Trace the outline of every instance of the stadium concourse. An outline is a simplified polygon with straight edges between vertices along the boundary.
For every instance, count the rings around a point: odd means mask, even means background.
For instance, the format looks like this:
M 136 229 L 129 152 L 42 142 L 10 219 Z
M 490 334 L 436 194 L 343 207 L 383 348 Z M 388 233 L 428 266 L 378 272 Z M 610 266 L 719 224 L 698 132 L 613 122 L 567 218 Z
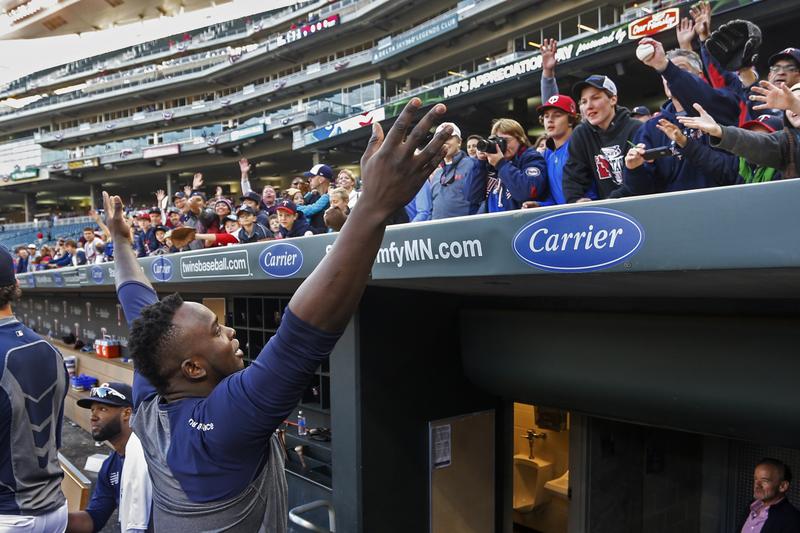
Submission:
M 0 456 L 0 527 L 2 531 L 148 531 L 542 532 L 800 532 L 800 491 L 790 472 L 800 466 L 800 434 L 790 422 L 798 411 L 793 327 L 800 290 L 796 197 L 800 190 L 800 45 L 792 29 L 800 19 L 791 0 L 601 2 L 316 0 L 283 3 L 270 11 L 235 0 L 226 5 L 157 6 L 175 25 L 157 23 L 144 3 L 140 23 L 150 37 L 35 69 L 0 85 L 0 341 L 0 411 Z M 101 35 L 122 37 L 130 6 L 98 9 L 94 17 L 33 0 L 4 7 L 2 35 L 34 38 L 111 26 Z

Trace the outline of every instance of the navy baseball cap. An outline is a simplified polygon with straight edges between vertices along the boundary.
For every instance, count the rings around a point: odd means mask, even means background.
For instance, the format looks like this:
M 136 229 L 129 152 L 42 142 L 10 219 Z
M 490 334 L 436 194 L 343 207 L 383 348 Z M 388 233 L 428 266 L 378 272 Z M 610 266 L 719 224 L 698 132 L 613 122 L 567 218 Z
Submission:
M 186 198 L 186 194 L 182 191 L 178 191 L 174 193 L 173 197 L 178 199 L 182 199 Z
M 255 215 L 256 214 L 255 210 L 251 207 L 250 206 L 242 205 L 236 211 L 237 215 L 243 212 L 246 212 L 250 214 Z
M 7 286 L 14 285 L 16 281 L 12 255 L 5 246 L 0 245 L 0 286 Z
M 651 113 L 649 109 L 645 106 L 635 106 L 631 111 L 631 116 L 640 116 L 651 115 Z
M 258 204 L 261 200 L 261 196 L 256 192 L 251 190 L 247 193 L 243 195 L 240 197 L 240 201 L 248 200 L 252 200 Z
M 582 89 L 590 86 L 605 91 L 611 96 L 617 96 L 617 89 L 615 84 L 609 77 L 601 75 L 591 75 L 583 81 L 576 83 L 573 87 L 573 96 L 576 101 L 580 101 Z
M 157 207 L 151 207 L 149 210 L 149 214 L 161 214 L 161 209 Z
M 312 167 L 309 171 L 304 173 L 304 177 L 320 176 L 332 181 L 333 177 L 333 172 L 330 166 L 323 164 L 317 164 Z
M 747 121 L 739 127 L 750 130 L 755 126 L 759 126 L 763 127 L 772 133 L 783 129 L 783 115 L 762 114 L 754 120 Z
M 89 398 L 82 398 L 77 401 L 77 405 L 83 408 L 90 409 L 93 403 L 99 403 L 119 407 L 132 407 L 132 389 L 130 385 L 119 382 L 108 382 L 96 387 L 91 388 Z
M 225 216 L 223 220 L 226 221 L 238 222 L 238 218 L 237 216 L 233 214 L 228 214 L 230 215 Z
M 769 58 L 768 65 L 771 66 L 776 62 L 782 59 L 788 59 L 794 61 L 800 68 L 800 49 L 791 47 L 784 49 L 778 53 L 774 54 Z

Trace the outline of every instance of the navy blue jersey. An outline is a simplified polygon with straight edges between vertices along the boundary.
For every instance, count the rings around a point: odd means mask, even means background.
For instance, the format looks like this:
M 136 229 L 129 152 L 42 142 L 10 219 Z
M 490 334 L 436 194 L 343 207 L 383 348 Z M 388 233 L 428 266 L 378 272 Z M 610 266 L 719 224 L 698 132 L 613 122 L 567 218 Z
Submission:
M 115 509 L 119 506 L 120 496 L 120 487 L 124 458 L 114 450 L 104 462 L 98 474 L 97 482 L 90 501 L 85 511 L 92 517 L 94 532 L 99 531 L 103 528 Z
M 153 485 L 154 521 L 157 530 L 221 529 L 258 530 L 263 525 L 267 531 L 285 531 L 286 507 L 286 485 L 281 453 L 273 433 L 296 406 L 317 366 L 330 354 L 340 335 L 321 331 L 302 321 L 287 309 L 280 327 L 250 366 L 223 379 L 208 396 L 185 398 L 165 403 L 147 380 L 136 371 L 133 384 L 134 416 L 132 427 L 141 441 Z M 155 291 L 138 282 L 129 280 L 118 288 L 118 297 L 129 323 L 137 318 L 143 308 L 157 301 Z
M 60 485 L 63 475 L 57 456 L 61 441 L 61 426 L 68 379 L 62 356 L 55 348 L 13 317 L 0 319 L 0 514 L 37 516 L 51 512 L 62 506 L 65 501 Z

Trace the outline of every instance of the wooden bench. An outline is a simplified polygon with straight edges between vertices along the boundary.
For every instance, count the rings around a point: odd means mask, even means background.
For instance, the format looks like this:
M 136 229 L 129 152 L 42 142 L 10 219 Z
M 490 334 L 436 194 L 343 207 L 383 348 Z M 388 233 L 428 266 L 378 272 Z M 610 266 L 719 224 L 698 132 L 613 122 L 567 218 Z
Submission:
M 91 493 L 91 481 L 76 467 L 60 453 L 58 455 L 59 462 L 64 474 L 61 484 L 62 490 L 67 500 L 68 506 L 68 510 L 72 512 L 84 509 L 88 504 Z

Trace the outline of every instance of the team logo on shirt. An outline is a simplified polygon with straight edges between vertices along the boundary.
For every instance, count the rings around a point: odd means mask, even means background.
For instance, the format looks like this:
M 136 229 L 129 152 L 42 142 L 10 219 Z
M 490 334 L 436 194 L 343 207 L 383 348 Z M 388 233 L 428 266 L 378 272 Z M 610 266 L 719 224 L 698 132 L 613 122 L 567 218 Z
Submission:
M 623 165 L 623 158 L 622 151 L 619 145 L 615 145 L 608 147 L 601 147 L 602 155 L 598 154 L 595 155 L 595 162 L 597 174 L 600 180 L 611 179 L 618 185 L 622 183 Z
M 525 174 L 530 177 L 535 177 L 539 176 L 541 172 L 539 168 L 535 167 L 530 167 L 525 170 Z

